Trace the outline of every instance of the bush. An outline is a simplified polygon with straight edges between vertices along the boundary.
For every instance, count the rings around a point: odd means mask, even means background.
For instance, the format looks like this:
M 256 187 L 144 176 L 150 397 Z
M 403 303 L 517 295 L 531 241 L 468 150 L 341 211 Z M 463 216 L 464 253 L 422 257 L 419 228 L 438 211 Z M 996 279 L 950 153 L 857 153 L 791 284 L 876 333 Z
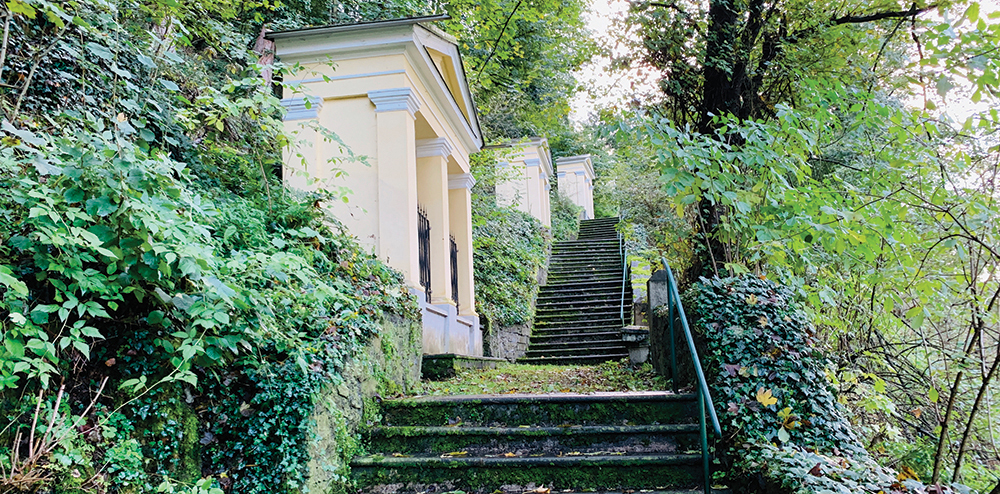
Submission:
M 846 409 L 839 404 L 830 378 L 831 366 L 815 339 L 815 329 L 793 302 L 791 289 L 756 276 L 702 279 L 685 294 L 685 304 L 690 310 L 694 329 L 704 340 L 707 351 L 703 357 L 707 377 L 723 429 L 723 437 L 716 450 L 734 461 L 729 484 L 745 492 L 840 493 L 940 492 L 921 484 L 910 469 L 895 472 L 878 465 L 861 445 L 846 415 Z M 963 492 L 969 489 L 953 484 L 952 489 Z
M 475 195 L 473 199 L 473 237 L 477 311 L 488 318 L 492 326 L 509 326 L 519 324 L 531 324 L 533 314 L 532 305 L 539 286 L 538 279 L 539 272 L 545 264 L 551 242 L 551 238 L 539 221 L 530 215 L 511 208 L 495 206 L 490 196 Z
M 568 197 L 557 192 L 552 196 L 551 207 L 551 233 L 554 241 L 574 240 L 579 230 L 579 218 L 582 208 L 574 204 Z

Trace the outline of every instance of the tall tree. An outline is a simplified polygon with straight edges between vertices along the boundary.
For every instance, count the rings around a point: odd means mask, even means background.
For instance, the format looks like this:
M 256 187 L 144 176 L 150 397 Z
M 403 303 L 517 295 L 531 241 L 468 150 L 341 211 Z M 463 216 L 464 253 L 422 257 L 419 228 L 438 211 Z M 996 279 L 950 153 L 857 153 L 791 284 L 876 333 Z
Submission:
M 840 3 L 793 0 L 716 0 L 701 2 L 676 1 L 650 1 L 633 4 L 631 21 L 638 31 L 643 59 L 662 73 L 661 87 L 666 97 L 662 110 L 680 126 L 692 124 L 699 133 L 711 135 L 726 125 L 720 116 L 733 116 L 736 122 L 775 118 L 777 104 L 797 105 L 801 88 L 797 81 L 823 73 L 825 83 L 852 86 L 873 81 L 894 79 L 894 64 L 879 64 L 879 60 L 902 40 L 901 27 L 905 24 L 915 25 L 919 17 L 941 6 L 916 3 L 908 7 L 889 2 Z M 723 211 L 713 200 L 701 200 L 697 216 L 701 254 L 690 275 L 716 272 L 733 257 L 718 236 Z M 730 145 L 741 146 L 740 136 L 730 136 Z

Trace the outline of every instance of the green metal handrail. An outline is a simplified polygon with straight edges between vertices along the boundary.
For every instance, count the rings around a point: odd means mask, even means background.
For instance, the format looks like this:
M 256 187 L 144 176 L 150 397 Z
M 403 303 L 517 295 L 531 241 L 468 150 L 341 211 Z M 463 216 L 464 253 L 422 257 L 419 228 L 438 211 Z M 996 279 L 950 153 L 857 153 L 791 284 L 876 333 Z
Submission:
M 665 258 L 661 258 L 668 278 L 668 319 L 672 381 L 674 392 L 678 392 L 674 318 L 675 310 L 681 325 L 694 366 L 698 383 L 698 395 L 700 430 L 705 481 L 705 494 L 711 494 L 710 458 L 708 452 L 708 438 L 706 420 L 706 409 L 712 421 L 713 430 L 718 437 L 722 436 L 721 428 L 700 360 L 681 300 L 674 275 Z
M 625 249 L 625 245 L 623 240 L 623 236 L 619 231 L 618 236 L 620 250 L 620 254 L 622 258 L 623 266 L 623 277 L 621 293 L 620 312 L 620 318 L 624 327 L 625 323 L 624 312 L 624 299 L 627 276 L 627 249 Z

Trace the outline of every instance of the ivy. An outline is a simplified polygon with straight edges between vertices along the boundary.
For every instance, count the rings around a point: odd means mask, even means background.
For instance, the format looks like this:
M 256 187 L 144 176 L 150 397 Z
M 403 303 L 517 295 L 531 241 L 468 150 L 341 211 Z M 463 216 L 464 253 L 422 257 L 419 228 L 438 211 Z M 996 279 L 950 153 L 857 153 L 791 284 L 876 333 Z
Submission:
M 733 484 L 754 486 L 764 492 L 817 493 L 956 492 L 970 492 L 967 487 L 957 484 L 942 488 L 923 485 L 912 468 L 902 464 L 898 472 L 879 465 L 865 450 L 847 417 L 847 409 L 840 404 L 834 386 L 833 367 L 816 338 L 816 330 L 794 302 L 794 290 L 757 276 L 739 276 L 727 278 L 700 279 L 685 295 L 685 306 L 690 308 L 694 329 L 705 342 L 705 367 L 712 370 L 707 377 L 723 430 L 723 439 L 717 447 L 732 460 L 732 469 L 727 472 Z

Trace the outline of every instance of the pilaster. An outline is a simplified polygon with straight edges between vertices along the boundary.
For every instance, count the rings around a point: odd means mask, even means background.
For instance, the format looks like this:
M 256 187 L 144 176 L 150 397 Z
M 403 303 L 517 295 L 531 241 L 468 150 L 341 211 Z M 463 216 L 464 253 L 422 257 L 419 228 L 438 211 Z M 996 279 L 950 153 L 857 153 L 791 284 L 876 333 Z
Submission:
M 377 250 L 380 257 L 402 272 L 408 285 L 420 290 L 419 273 L 417 220 L 417 204 L 418 200 L 415 131 L 415 111 L 420 107 L 411 88 L 398 88 L 368 92 L 369 99 L 375 104 L 377 127 L 377 140 L 378 198 L 379 231 L 377 241 Z
M 432 304 L 453 304 L 451 289 L 450 235 L 451 231 L 450 223 L 448 161 L 452 148 L 445 138 L 419 140 L 416 142 L 418 202 L 425 208 L 431 228 L 430 233 L 430 263 L 433 274 L 431 278 Z
M 448 188 L 451 234 L 455 237 L 458 250 L 458 258 L 459 314 L 465 316 L 475 316 L 473 257 L 472 247 L 473 243 L 472 234 L 471 189 L 475 182 L 471 174 L 449 175 Z

